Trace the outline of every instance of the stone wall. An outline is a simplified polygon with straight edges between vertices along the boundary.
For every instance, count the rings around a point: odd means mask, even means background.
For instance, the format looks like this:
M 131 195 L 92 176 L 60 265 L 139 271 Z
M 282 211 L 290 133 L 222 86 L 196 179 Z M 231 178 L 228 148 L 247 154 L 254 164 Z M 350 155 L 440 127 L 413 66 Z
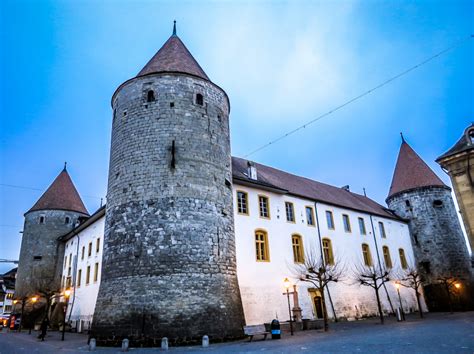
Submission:
M 59 289 L 62 270 L 64 253 L 64 243 L 57 242 L 57 238 L 71 231 L 78 218 L 85 215 L 73 211 L 55 210 L 42 210 L 26 213 L 25 217 L 18 270 L 16 282 L 15 295 L 18 298 L 31 295 L 38 291 L 38 287 L 48 286 L 51 289 Z M 44 217 L 44 223 L 40 223 L 40 217 Z M 67 216 L 69 219 L 69 223 L 65 223 Z
M 119 88 L 113 98 L 114 109 L 102 273 L 93 326 L 93 334 L 101 344 L 113 344 L 124 337 L 143 344 L 156 344 L 165 336 L 175 343 L 197 342 L 204 333 L 214 341 L 242 336 L 243 314 L 236 272 L 235 246 L 232 201 L 231 163 L 227 97 L 224 91 L 208 81 L 184 75 L 155 74 L 128 81 Z M 148 90 L 153 90 L 154 101 L 148 102 Z M 204 105 L 198 104 L 196 94 L 203 95 Z

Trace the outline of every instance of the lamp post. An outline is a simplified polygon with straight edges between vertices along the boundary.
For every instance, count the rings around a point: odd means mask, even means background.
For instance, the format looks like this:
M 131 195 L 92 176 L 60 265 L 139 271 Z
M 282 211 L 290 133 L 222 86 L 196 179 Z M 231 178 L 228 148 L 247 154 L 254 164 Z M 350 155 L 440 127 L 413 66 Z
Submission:
M 33 296 L 31 299 L 31 301 L 33 305 L 33 313 L 34 311 L 34 306 L 38 299 L 38 297 L 37 296 Z M 29 334 L 31 334 L 32 327 L 34 324 L 34 322 L 30 324 L 29 329 Z
M 400 283 L 398 280 L 395 284 L 397 291 L 400 305 L 401 313 L 402 320 L 405 320 L 405 316 L 403 307 L 400 292 Z
M 292 317 L 290 303 L 290 294 L 289 290 L 291 286 L 291 283 L 288 278 L 285 278 L 284 281 L 284 286 L 286 290 L 287 299 L 288 303 L 288 307 L 290 323 L 290 331 L 291 335 L 295 334 L 293 332 Z
M 67 313 L 68 301 L 71 293 L 71 289 L 67 289 L 64 291 L 64 295 L 66 303 L 64 309 L 63 325 L 62 330 L 62 335 L 61 340 L 64 341 L 65 334 L 66 318 Z

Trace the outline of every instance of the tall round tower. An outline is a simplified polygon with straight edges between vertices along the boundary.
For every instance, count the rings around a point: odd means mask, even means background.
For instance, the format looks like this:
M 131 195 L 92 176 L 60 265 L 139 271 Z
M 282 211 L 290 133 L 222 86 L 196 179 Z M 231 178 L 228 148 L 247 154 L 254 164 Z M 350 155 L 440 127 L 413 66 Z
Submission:
M 94 337 L 102 344 L 113 344 L 125 337 L 144 344 L 155 344 L 166 336 L 174 343 L 185 343 L 199 340 L 204 334 L 215 340 L 241 337 L 244 320 L 236 272 L 235 245 L 232 203 L 230 138 L 229 133 L 229 100 L 224 90 L 212 83 L 176 34 L 175 27 L 173 34 L 137 76 L 120 85 L 112 97 L 113 119 L 102 272 L 101 280 L 92 329 Z
M 426 301 L 430 310 L 447 309 L 447 297 L 445 289 L 440 285 L 440 279 L 448 277 L 468 282 L 470 277 L 470 266 L 468 250 L 451 195 L 451 191 L 406 142 L 403 138 L 388 197 L 386 201 L 390 209 L 394 210 L 397 215 L 408 220 L 417 267 L 426 280 L 424 288 Z
M 67 233 L 73 229 L 78 219 L 89 215 L 65 167 L 51 185 L 29 211 L 25 212 L 25 217 L 18 270 L 15 287 L 15 296 L 21 298 L 45 289 L 39 289 L 45 285 L 51 290 L 59 290 L 64 256 L 64 248 L 57 242 L 57 238 Z

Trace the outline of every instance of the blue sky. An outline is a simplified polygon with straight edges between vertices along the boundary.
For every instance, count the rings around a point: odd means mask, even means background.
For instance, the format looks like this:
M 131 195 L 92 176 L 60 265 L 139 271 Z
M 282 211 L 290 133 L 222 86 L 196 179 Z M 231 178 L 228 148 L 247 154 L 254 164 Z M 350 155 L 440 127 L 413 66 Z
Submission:
M 225 89 L 231 100 L 231 132 L 233 156 L 242 156 L 283 133 L 319 115 L 460 40 L 474 33 L 474 6 L 472 1 L 255 1 L 241 2 L 169 1 L 40 1 L 2 0 L 0 6 L 0 183 L 28 187 L 33 189 L 14 188 L 0 185 L 0 258 L 18 258 L 24 212 L 32 206 L 68 161 L 68 169 L 89 211 L 94 212 L 106 192 L 111 122 L 110 97 L 119 84 L 135 75 L 170 36 L 174 18 L 178 23 L 178 34 L 213 81 Z M 406 139 L 447 184 L 450 180 L 433 160 L 455 143 L 467 125 L 474 120 L 474 38 L 463 45 L 383 88 L 290 137 L 252 156 L 253 160 L 337 186 L 349 184 L 353 191 L 361 193 L 364 186 L 370 197 L 383 204 L 388 191 L 400 143 L 399 131 L 403 131 Z M 0 265 L 0 273 L 11 265 Z

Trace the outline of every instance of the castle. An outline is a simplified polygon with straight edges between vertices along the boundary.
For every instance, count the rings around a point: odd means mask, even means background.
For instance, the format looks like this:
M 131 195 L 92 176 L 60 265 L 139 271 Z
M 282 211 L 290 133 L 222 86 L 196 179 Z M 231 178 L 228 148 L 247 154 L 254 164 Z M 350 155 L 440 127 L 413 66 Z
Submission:
M 39 200 L 26 214 L 15 296 L 22 297 L 35 292 L 35 280 L 47 278 L 59 289 L 72 288 L 67 317 L 78 331 L 91 330 L 98 343 L 113 344 L 125 337 L 155 345 L 165 335 L 175 343 L 193 342 L 205 334 L 215 341 L 241 337 L 243 325 L 289 319 L 286 297 L 282 295 L 284 278 L 291 277 L 292 264 L 302 263 L 305 254 L 318 253 L 327 263 L 341 258 L 346 263 L 404 269 L 422 266 L 425 274 L 470 275 L 466 249 L 449 190 L 403 140 L 388 200 L 389 209 L 362 195 L 249 161 L 230 156 L 229 99 L 224 90 L 211 81 L 177 35 L 175 27 L 172 36 L 136 76 L 120 85 L 112 97 L 112 137 L 106 206 L 89 215 L 65 168 Z M 372 290 L 340 281 L 331 285 L 327 307 L 331 317 L 352 319 L 378 314 Z M 293 278 L 294 317 L 315 319 L 322 318 L 322 295 L 309 284 Z M 383 312 L 391 312 L 396 298 L 395 282 L 386 285 L 382 298 Z M 401 288 L 403 306 L 406 311 L 416 311 L 417 305 L 413 290 Z

